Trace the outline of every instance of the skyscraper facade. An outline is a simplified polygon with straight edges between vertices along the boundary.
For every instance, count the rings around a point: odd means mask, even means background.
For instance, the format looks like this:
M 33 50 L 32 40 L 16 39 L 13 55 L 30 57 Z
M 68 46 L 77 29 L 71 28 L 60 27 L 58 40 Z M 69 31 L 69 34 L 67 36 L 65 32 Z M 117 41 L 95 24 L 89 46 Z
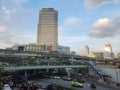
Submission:
M 53 8 L 42 8 L 42 10 L 40 10 L 39 15 L 39 22 L 38 26 L 37 39 L 37 43 L 41 45 L 48 45 L 57 46 L 58 44 L 58 12 Z
M 89 48 L 86 44 L 85 47 L 85 55 L 89 55 Z

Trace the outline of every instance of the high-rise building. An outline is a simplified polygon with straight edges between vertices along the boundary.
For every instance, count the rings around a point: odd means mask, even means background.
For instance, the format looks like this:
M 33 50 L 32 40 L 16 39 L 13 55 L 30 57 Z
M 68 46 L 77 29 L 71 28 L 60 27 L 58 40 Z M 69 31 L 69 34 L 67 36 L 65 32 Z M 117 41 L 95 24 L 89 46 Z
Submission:
M 104 54 L 104 58 L 107 59 L 113 59 L 114 57 L 114 53 L 112 52 L 112 48 L 111 44 L 105 44 L 104 50 L 105 50 Z
M 38 31 L 37 34 L 37 44 L 44 45 L 48 45 L 57 46 L 58 44 L 58 12 L 53 8 L 42 8 L 42 10 L 40 10 L 39 17 Z
M 89 55 L 89 48 L 86 44 L 85 47 L 85 55 Z
M 105 49 L 105 53 L 106 52 L 112 53 L 112 48 L 111 44 L 105 44 L 104 51 Z

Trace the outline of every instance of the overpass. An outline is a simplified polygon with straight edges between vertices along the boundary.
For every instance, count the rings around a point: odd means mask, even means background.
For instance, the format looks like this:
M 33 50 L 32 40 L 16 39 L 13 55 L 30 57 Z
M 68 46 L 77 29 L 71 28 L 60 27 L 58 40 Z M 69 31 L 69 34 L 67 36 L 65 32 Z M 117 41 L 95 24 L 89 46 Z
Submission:
M 89 66 L 85 65 L 82 65 L 89 61 L 96 61 L 94 58 L 87 57 L 76 55 L 60 53 L 44 52 L 34 52 L 18 51 L 12 51 L 0 50 L 0 62 L 7 63 L 9 63 L 5 66 L 4 67 L 5 71 L 15 71 L 26 70 L 30 70 L 47 69 L 51 69 L 68 68 L 87 68 L 87 67 L 89 68 L 89 72 L 91 72 L 91 74 L 96 75 L 96 77 L 104 76 L 108 76 L 105 73 L 96 66 L 94 65 L 90 65 L 89 63 Z M 98 61 L 96 62 L 102 62 L 104 61 L 100 60 Z M 118 62 L 119 62 L 119 58 L 118 60 L 114 60 Z M 107 63 L 107 60 L 103 60 L 106 61 Z M 109 59 L 108 63 L 110 61 Z M 11 65 L 13 66 L 8 66 Z M 112 60 L 111 61 L 112 63 Z
M 14 66 L 4 67 L 4 70 L 7 71 L 13 71 L 26 70 L 30 70 L 43 69 L 53 69 L 66 68 L 87 68 L 87 66 L 85 65 L 55 65 L 57 66 L 52 65 L 48 66 L 43 65 L 41 66 L 17 66 L 19 67 Z
M 102 80 L 104 82 L 108 82 L 110 80 L 111 76 L 108 74 L 102 69 L 93 62 L 91 61 L 89 62 L 88 63 L 88 73 L 91 77 L 92 76 L 96 79 L 101 81 Z

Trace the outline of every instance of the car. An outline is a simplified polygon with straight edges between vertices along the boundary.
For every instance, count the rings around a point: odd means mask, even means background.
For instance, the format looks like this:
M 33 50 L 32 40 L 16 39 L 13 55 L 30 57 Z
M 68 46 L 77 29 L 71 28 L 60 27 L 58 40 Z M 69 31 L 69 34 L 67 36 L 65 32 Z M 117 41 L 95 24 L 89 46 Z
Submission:
M 90 87 L 96 89 L 96 88 L 95 84 L 92 83 Z
M 83 88 L 83 84 L 75 81 L 73 81 L 72 80 L 71 85 L 75 87 L 79 87 Z
M 71 81 L 71 78 L 67 77 L 63 77 L 63 80 L 67 81 Z
M 59 76 L 55 76 L 52 78 L 56 79 L 60 79 L 60 77 Z
M 82 83 L 86 83 L 84 79 L 80 78 L 79 79 L 78 77 L 77 82 Z
M 47 86 L 47 90 L 58 90 L 58 88 L 56 84 L 51 84 Z

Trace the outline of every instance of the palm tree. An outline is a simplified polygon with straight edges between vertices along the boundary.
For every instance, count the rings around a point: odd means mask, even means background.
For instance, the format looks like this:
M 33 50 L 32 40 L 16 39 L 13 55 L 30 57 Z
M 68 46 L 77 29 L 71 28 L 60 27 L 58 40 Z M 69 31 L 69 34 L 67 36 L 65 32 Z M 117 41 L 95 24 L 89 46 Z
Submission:
M 1 66 L 0 68 L 0 90 L 2 90 L 2 77 L 4 70 Z

